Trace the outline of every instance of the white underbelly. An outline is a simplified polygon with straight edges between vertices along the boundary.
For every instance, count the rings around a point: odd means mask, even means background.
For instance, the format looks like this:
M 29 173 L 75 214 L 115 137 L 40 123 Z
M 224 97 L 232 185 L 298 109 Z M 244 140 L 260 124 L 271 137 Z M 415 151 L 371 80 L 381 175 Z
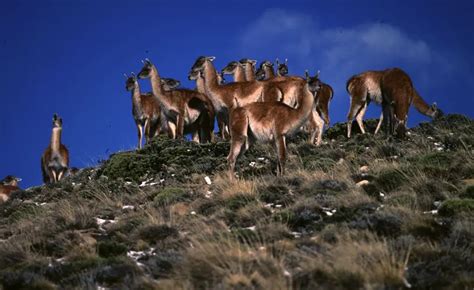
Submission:
M 193 109 L 188 109 L 188 113 L 185 117 L 185 124 L 191 124 L 195 122 L 198 118 L 200 114 L 200 111 Z
M 257 140 L 265 142 L 266 141 L 272 141 L 274 138 L 274 136 L 272 128 L 271 127 L 273 126 L 266 127 L 268 126 L 254 126 L 250 125 L 250 128 L 253 135 Z

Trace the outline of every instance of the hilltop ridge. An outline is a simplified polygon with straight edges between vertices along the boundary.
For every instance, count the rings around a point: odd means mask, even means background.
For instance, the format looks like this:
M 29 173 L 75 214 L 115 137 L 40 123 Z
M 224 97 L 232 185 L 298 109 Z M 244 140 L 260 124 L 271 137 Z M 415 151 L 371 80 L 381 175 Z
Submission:
M 401 140 L 383 135 L 361 134 L 354 123 L 352 139 L 346 139 L 346 124 L 336 124 L 325 132 L 323 146 L 316 147 L 308 143 L 305 134 L 298 134 L 288 140 L 287 176 L 275 177 L 276 155 L 271 145 L 256 144 L 238 160 L 236 170 L 240 178 L 232 182 L 226 178 L 228 142 L 200 144 L 160 137 L 140 150 L 114 153 L 95 168 L 86 168 L 56 184 L 35 187 L 15 193 L 7 203 L 0 205 L 0 285 L 5 289 L 78 289 L 104 287 L 115 289 L 150 289 L 217 288 L 260 289 L 370 289 L 411 287 L 416 288 L 474 288 L 474 157 L 474 121 L 466 116 L 451 114 L 410 129 L 405 140 Z M 376 120 L 365 121 L 368 132 L 374 132 Z

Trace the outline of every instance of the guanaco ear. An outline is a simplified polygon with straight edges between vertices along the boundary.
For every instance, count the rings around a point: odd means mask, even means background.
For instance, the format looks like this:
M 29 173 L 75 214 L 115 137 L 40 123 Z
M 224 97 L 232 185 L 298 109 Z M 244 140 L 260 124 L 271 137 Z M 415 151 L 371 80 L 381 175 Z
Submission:
M 125 79 L 129 79 L 128 78 L 127 74 L 124 73 L 123 76 L 124 74 Z
M 431 105 L 431 109 L 435 111 L 438 109 L 437 103 L 435 102 Z
M 308 70 L 305 70 L 305 77 L 308 82 L 310 78 L 310 76 Z
M 252 65 L 256 65 L 257 61 L 258 60 L 251 60 L 249 61 Z
M 280 63 L 279 64 L 279 59 L 277 57 L 275 62 L 277 65 L 278 67 Z
M 288 63 L 288 59 L 286 57 L 285 59 L 285 65 L 289 64 Z
M 62 126 L 63 120 L 62 122 L 62 118 L 58 118 L 60 119 L 58 121 L 61 126 Z
M 53 122 L 57 120 L 58 118 L 58 117 L 57 113 L 54 113 L 53 116 Z
M 152 64 L 150 60 L 147 58 L 146 57 L 145 62 L 146 64 L 151 65 Z
M 209 56 L 211 57 L 207 57 L 208 60 L 212 62 L 214 59 L 215 61 L 215 57 L 213 56 Z
M 320 70 L 318 70 L 315 77 L 319 79 L 320 74 Z

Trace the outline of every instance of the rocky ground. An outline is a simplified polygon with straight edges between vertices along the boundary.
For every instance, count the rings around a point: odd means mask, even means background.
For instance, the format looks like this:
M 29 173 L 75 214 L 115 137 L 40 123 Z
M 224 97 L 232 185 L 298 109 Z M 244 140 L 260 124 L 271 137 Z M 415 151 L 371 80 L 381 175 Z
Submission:
M 11 200 L 0 207 L 0 289 L 206 289 L 393 289 L 410 288 L 472 289 L 474 285 L 474 121 L 461 115 L 448 115 L 438 120 L 422 124 L 410 130 L 405 141 L 382 136 L 356 134 L 350 141 L 345 138 L 345 126 L 337 124 L 325 133 L 325 143 L 320 147 L 311 146 L 301 134 L 288 141 L 289 152 L 286 177 L 275 177 L 276 159 L 271 145 L 254 145 L 238 162 L 239 179 L 231 182 L 226 176 L 226 157 L 229 147 L 227 142 L 199 145 L 188 142 L 160 139 L 138 151 L 116 153 L 96 168 L 87 168 L 55 185 L 37 187 L 16 193 Z M 371 133 L 377 121 L 371 119 L 366 125 Z

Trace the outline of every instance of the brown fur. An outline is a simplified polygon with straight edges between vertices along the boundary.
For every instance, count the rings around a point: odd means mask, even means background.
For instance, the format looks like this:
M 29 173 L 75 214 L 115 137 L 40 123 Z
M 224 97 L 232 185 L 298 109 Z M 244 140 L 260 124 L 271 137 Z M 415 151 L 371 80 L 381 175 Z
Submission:
M 309 142 L 318 146 L 322 143 L 322 137 L 324 129 L 324 125 L 325 121 L 320 117 L 325 115 L 321 112 L 325 112 L 328 120 L 328 109 L 329 101 L 332 97 L 332 89 L 327 85 L 323 83 L 319 80 L 319 71 L 315 77 L 310 77 L 306 70 L 306 82 L 311 86 L 309 87 L 314 88 L 316 84 L 320 84 L 317 90 L 316 89 L 310 90 L 315 100 L 315 105 L 311 114 L 305 127 L 308 131 L 310 133 Z
M 390 135 L 396 133 L 403 137 L 405 133 L 408 115 L 410 105 L 412 102 L 415 90 L 414 90 L 412 82 L 409 76 L 403 71 L 397 68 L 393 68 L 385 71 L 382 77 L 381 84 L 383 99 L 382 103 L 383 117 L 386 126 L 389 130 Z
M 248 81 L 254 81 L 256 80 L 255 69 L 256 60 L 246 59 L 242 59 L 241 58 L 240 63 L 244 65 L 245 76 L 245 80 Z
M 317 103 L 317 107 L 316 107 L 318 112 L 323 119 L 327 127 L 330 125 L 329 108 L 330 101 L 332 100 L 334 93 L 332 88 L 329 84 L 322 83 L 319 91 L 316 95 Z
M 269 87 L 262 83 L 257 81 L 241 82 L 236 82 L 228 84 L 219 85 L 215 68 L 211 61 L 215 58 L 211 57 L 200 57 L 193 66 L 190 74 L 200 70 L 203 74 L 206 92 L 212 102 L 218 117 L 223 120 L 226 126 L 228 126 L 228 118 L 230 109 L 236 104 L 235 99 L 242 106 L 255 102 L 262 101 L 275 101 L 275 99 L 280 98 L 277 89 L 273 87 Z
M 429 107 L 418 94 L 414 88 L 408 75 L 398 68 L 379 71 L 367 71 L 357 75 L 352 76 L 346 83 L 346 88 L 351 98 L 351 103 L 348 115 L 348 131 L 347 135 L 349 139 L 351 135 L 352 120 L 355 118 L 362 132 L 365 133 L 363 122 L 363 118 L 367 109 L 368 104 L 373 101 L 378 104 L 382 104 L 383 99 L 382 84 L 382 79 L 387 72 L 392 76 L 386 79 L 386 86 L 385 90 L 391 94 L 390 98 L 397 98 L 394 104 L 401 107 L 396 110 L 400 116 L 396 117 L 404 119 L 403 123 L 406 124 L 406 120 L 407 116 L 400 115 L 405 110 L 407 115 L 406 102 L 401 100 L 402 97 L 411 102 L 419 112 L 430 117 L 435 117 L 441 114 L 441 111 L 437 109 L 435 105 Z M 411 94 L 403 97 L 399 96 L 395 97 L 392 94 L 402 91 L 406 92 Z M 382 112 L 375 134 L 379 131 L 383 120 L 383 114 Z M 395 88 L 403 87 L 399 90 Z M 389 106 L 384 106 L 388 110 Z M 394 127 L 393 122 L 390 126 Z M 406 86 L 411 86 L 411 89 Z
M 229 154 L 227 158 L 229 166 L 229 172 L 230 178 L 234 178 L 234 170 L 237 157 L 248 149 L 252 140 L 273 142 L 278 155 L 278 166 L 277 175 L 283 175 L 285 171 L 286 149 L 286 137 L 299 129 L 306 121 L 310 115 L 314 104 L 314 98 L 307 85 L 305 85 L 302 99 L 299 107 L 295 109 L 287 105 L 280 102 L 268 102 L 254 103 L 241 107 L 236 108 L 231 111 L 230 123 L 231 137 L 231 146 Z M 241 150 L 245 144 L 245 150 Z
M 261 64 L 260 70 L 263 70 L 265 75 L 263 82 L 269 87 L 276 89 L 282 93 L 280 102 L 281 101 L 293 107 L 299 106 L 297 100 L 302 96 L 298 96 L 297 92 L 302 91 L 298 89 L 305 85 L 305 81 L 303 78 L 295 76 L 280 76 L 275 74 L 273 70 L 273 66 L 270 61 L 266 61 Z
M 245 71 L 244 67 L 241 63 L 236 61 L 231 61 L 226 67 L 222 69 L 222 73 L 232 75 L 234 79 L 234 82 L 245 82 L 246 80 Z
M 128 77 L 126 83 L 126 89 L 132 92 L 132 114 L 137 127 L 138 137 L 138 148 L 142 149 L 142 143 L 143 135 L 145 135 L 145 143 L 148 144 L 151 139 L 156 135 L 159 135 L 161 128 L 161 112 L 160 105 L 151 93 L 145 94 L 141 94 L 137 78 L 133 75 Z
M 69 154 L 68 150 L 65 145 L 61 143 L 62 119 L 58 118 L 56 113 L 53 118 L 53 126 L 51 140 L 50 144 L 45 150 L 42 156 L 41 161 L 41 166 L 43 178 L 43 183 L 52 183 L 60 181 L 67 171 L 69 166 Z
M 198 141 L 197 137 L 199 134 L 199 142 L 203 143 L 212 141 L 213 131 L 214 111 L 211 103 L 207 96 L 196 91 L 184 89 L 178 89 L 166 91 L 161 88 L 160 76 L 156 67 L 152 63 L 147 60 L 144 64 L 144 66 L 139 74 L 139 78 L 150 78 L 154 96 L 160 104 L 162 115 L 165 119 L 170 129 L 172 138 L 183 138 L 185 133 L 193 133 L 193 140 Z
M 195 80 L 196 82 L 196 90 L 199 92 L 203 94 L 207 94 L 204 81 L 204 78 L 201 71 L 193 71 L 195 72 L 191 72 L 188 76 L 189 80 Z M 230 138 L 230 135 L 228 131 L 228 126 L 227 128 L 226 123 L 222 115 L 223 114 L 216 114 L 217 121 L 219 133 L 222 139 L 226 139 Z M 218 83 L 221 84 L 223 79 L 219 80 L 219 74 L 217 74 L 218 78 Z

